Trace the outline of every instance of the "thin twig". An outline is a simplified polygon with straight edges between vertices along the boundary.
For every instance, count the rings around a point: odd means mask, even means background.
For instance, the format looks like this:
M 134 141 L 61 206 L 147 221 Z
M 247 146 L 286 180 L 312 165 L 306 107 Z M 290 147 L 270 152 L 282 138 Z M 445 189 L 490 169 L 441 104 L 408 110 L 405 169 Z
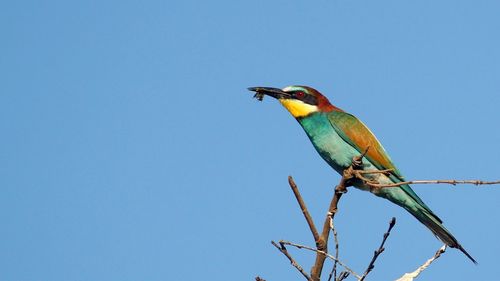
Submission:
M 344 280 L 350 275 L 349 272 L 345 271 L 342 271 L 339 275 L 339 277 L 335 280 L 338 281 L 342 281 Z
M 367 185 L 378 188 L 385 187 L 397 187 L 402 185 L 413 184 L 449 184 L 453 185 L 462 184 L 485 185 L 491 185 L 500 184 L 500 181 L 492 181 L 470 180 L 420 180 L 406 181 L 397 183 L 389 184 L 383 184 L 373 183 L 372 181 L 368 181 L 368 182 L 363 179 L 366 183 Z
M 427 269 L 429 265 L 437 259 L 446 251 L 447 247 L 446 243 L 437 251 L 433 257 L 428 260 L 421 266 L 414 271 L 410 273 L 405 273 L 403 276 L 396 280 L 397 281 L 412 281 L 417 278 L 420 274 L 422 272 L 426 269 Z
M 288 258 L 292 265 L 293 266 L 307 279 L 305 280 L 310 280 L 310 278 L 309 276 L 303 269 L 293 258 L 288 252 L 286 248 L 282 242 L 279 243 L 280 245 L 273 241 L 270 242 L 282 253 Z
M 390 234 L 390 233 L 396 222 L 396 220 L 394 216 L 389 223 L 389 227 L 386 233 L 384 233 L 382 242 L 381 243 L 379 247 L 374 253 L 373 257 L 368 266 L 366 270 L 360 280 L 361 281 L 363 281 L 367 275 L 371 272 L 374 267 L 374 264 L 380 254 L 385 250 L 384 245 L 386 241 Z
M 294 243 L 293 242 L 285 241 L 284 242 L 283 240 L 279 242 L 280 244 L 287 245 L 295 247 L 299 249 L 305 249 L 319 253 L 335 261 L 336 260 L 338 264 L 359 280 L 362 277 L 342 262 L 338 260 L 332 255 L 326 252 L 318 250 L 308 246 Z
M 402 185 L 413 184 L 449 184 L 453 185 L 462 184 L 485 185 L 491 185 L 500 184 L 500 180 L 496 181 L 469 180 L 419 180 L 407 181 L 389 184 L 382 184 L 378 183 L 374 180 L 369 179 L 361 175 L 370 174 L 387 174 L 393 171 L 393 169 L 385 169 L 383 170 L 357 170 L 353 171 L 354 177 L 358 178 L 365 182 L 369 186 L 378 188 L 385 187 L 397 187 Z
M 334 220 L 332 219 L 330 223 L 330 229 L 332 230 L 334 238 L 335 246 L 335 258 L 332 270 L 329 275 L 328 281 L 331 281 L 332 277 L 333 277 L 335 281 L 337 281 L 337 266 L 339 255 L 339 244 L 338 239 L 337 232 L 334 226 Z
M 288 179 L 289 184 L 301 209 L 302 212 L 307 222 L 314 239 L 314 241 L 318 241 L 319 239 L 319 235 L 312 218 L 302 197 L 299 191 L 297 186 L 292 177 L 293 176 L 289 176 Z

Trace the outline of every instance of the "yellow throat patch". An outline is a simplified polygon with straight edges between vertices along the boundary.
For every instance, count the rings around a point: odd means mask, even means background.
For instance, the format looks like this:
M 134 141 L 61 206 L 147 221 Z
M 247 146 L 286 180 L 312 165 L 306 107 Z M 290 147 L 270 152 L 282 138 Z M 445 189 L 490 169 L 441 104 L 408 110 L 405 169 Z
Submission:
M 311 105 L 295 99 L 279 99 L 280 103 L 296 118 L 306 116 L 314 112 L 317 112 L 318 110 L 317 106 Z

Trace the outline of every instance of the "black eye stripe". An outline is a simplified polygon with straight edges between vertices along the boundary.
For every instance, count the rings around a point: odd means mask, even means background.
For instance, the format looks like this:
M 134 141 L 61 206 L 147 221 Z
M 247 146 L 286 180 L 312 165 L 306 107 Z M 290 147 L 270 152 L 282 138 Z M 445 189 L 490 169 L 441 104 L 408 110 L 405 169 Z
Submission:
M 306 95 L 303 100 L 305 102 L 312 105 L 317 105 L 317 98 L 315 96 L 311 95 Z
M 317 98 L 314 96 L 303 91 L 296 91 L 292 93 L 292 97 L 294 97 L 294 98 L 302 101 L 308 104 L 315 105 L 317 105 Z M 302 94 L 299 94 L 300 93 Z

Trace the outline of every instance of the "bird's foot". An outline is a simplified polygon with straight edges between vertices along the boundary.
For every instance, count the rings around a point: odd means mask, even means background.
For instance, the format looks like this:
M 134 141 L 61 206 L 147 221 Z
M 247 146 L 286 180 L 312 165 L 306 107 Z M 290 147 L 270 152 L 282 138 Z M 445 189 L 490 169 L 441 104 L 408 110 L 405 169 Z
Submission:
M 352 162 L 352 168 L 356 170 L 361 169 L 363 165 L 362 158 L 363 160 L 363 156 L 360 155 L 360 156 L 353 157 Z

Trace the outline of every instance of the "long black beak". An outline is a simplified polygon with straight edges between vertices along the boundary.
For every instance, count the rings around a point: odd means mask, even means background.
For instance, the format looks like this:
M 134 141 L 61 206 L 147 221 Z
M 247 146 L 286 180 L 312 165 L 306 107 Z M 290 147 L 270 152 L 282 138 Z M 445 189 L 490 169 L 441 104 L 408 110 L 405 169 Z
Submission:
M 257 93 L 253 96 L 261 101 L 263 97 L 263 95 L 267 95 L 277 99 L 290 98 L 291 96 L 290 94 L 281 90 L 282 89 L 267 87 L 251 87 L 247 89 L 249 90 Z

